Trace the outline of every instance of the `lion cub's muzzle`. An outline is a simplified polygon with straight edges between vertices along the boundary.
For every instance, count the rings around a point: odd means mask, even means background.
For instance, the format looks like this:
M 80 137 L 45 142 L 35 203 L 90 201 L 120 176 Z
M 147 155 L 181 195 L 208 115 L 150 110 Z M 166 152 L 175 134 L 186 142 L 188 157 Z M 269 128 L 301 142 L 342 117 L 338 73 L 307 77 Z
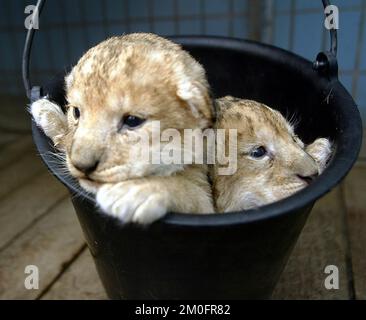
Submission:
M 94 172 L 98 167 L 101 162 L 102 157 L 104 148 L 100 144 L 96 145 L 95 143 L 91 143 L 87 141 L 79 141 L 73 143 L 71 150 L 70 157 L 70 161 L 73 167 L 81 173 L 88 176 Z

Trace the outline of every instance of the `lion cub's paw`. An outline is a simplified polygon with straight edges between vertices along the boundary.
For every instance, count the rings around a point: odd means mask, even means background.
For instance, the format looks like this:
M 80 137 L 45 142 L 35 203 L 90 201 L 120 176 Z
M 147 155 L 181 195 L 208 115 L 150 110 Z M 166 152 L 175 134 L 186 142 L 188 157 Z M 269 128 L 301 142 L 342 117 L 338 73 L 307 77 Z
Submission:
M 318 138 L 312 143 L 306 147 L 306 151 L 317 163 L 319 167 L 319 173 L 322 173 L 324 170 L 331 155 L 332 151 L 332 147 L 331 143 L 328 139 L 324 138 Z
M 44 98 L 34 101 L 30 107 L 30 111 L 37 126 L 41 127 L 46 135 L 53 140 L 54 144 L 57 145 L 65 134 L 67 126 L 67 121 L 66 116 L 58 105 Z
M 146 181 L 142 182 L 138 182 L 135 180 L 122 182 L 112 185 L 110 184 L 102 186 L 98 191 L 96 197 L 97 203 L 105 213 L 120 219 L 124 223 L 132 222 L 145 225 L 152 223 L 165 215 L 168 210 L 168 195 L 162 190 L 157 190 L 153 185 L 153 184 Z

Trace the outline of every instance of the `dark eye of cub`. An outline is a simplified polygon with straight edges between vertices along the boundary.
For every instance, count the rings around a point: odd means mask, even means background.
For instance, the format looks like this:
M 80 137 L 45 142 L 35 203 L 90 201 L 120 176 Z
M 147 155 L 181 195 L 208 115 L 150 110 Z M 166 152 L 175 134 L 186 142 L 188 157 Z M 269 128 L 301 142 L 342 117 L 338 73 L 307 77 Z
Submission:
M 80 112 L 79 108 L 74 107 L 73 110 L 73 115 L 75 119 L 79 119 L 80 117 Z
M 250 152 L 250 156 L 257 159 L 260 158 L 261 158 L 267 154 L 267 151 L 265 147 L 261 146 L 255 148 Z
M 135 128 L 139 126 L 144 122 L 145 122 L 145 119 L 135 116 L 129 115 L 127 116 L 125 116 L 121 122 L 118 129 L 121 130 L 123 126 L 126 126 L 128 128 Z

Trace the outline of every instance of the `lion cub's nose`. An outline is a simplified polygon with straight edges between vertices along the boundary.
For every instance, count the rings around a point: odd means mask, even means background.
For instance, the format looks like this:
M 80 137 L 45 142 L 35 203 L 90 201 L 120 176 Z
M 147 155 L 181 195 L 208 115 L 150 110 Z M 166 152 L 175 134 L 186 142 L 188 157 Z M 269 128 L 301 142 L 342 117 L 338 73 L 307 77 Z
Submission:
M 314 181 L 319 174 L 317 173 L 307 176 L 303 176 L 299 175 L 297 176 L 304 181 L 308 184 L 309 184 Z
M 99 163 L 99 161 L 94 161 L 96 162 L 83 163 L 79 162 L 75 163 L 73 162 L 74 167 L 85 174 L 86 175 L 88 175 L 92 173 L 97 167 Z

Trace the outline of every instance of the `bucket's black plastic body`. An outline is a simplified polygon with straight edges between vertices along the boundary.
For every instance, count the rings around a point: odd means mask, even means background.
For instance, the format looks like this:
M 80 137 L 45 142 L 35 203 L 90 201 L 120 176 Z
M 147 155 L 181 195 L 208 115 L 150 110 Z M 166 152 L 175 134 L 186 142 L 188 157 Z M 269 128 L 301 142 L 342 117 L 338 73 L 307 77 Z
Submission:
M 123 225 L 116 220 L 101 213 L 96 208 L 92 197 L 73 197 L 73 202 L 100 276 L 110 298 L 145 299 L 194 299 L 198 298 L 217 299 L 252 299 L 269 298 L 315 201 L 338 184 L 351 168 L 357 157 L 361 143 L 361 119 L 353 99 L 337 79 L 314 70 L 311 62 L 284 50 L 258 43 L 225 38 L 209 37 L 184 37 L 172 39 L 180 44 L 205 66 L 214 97 L 229 95 L 257 100 L 279 110 L 285 115 L 295 115 L 299 122 L 297 133 L 307 143 L 318 137 L 328 137 L 334 142 L 334 153 L 326 171 L 310 186 L 291 197 L 261 208 L 242 212 L 204 216 L 196 215 L 172 214 L 146 228 L 133 225 Z M 71 193 L 76 193 L 68 177 L 60 175 L 57 167 L 47 154 L 52 148 L 42 132 L 33 125 L 34 140 L 47 166 L 69 189 Z M 55 81 L 46 90 L 52 98 L 62 103 L 62 81 Z

